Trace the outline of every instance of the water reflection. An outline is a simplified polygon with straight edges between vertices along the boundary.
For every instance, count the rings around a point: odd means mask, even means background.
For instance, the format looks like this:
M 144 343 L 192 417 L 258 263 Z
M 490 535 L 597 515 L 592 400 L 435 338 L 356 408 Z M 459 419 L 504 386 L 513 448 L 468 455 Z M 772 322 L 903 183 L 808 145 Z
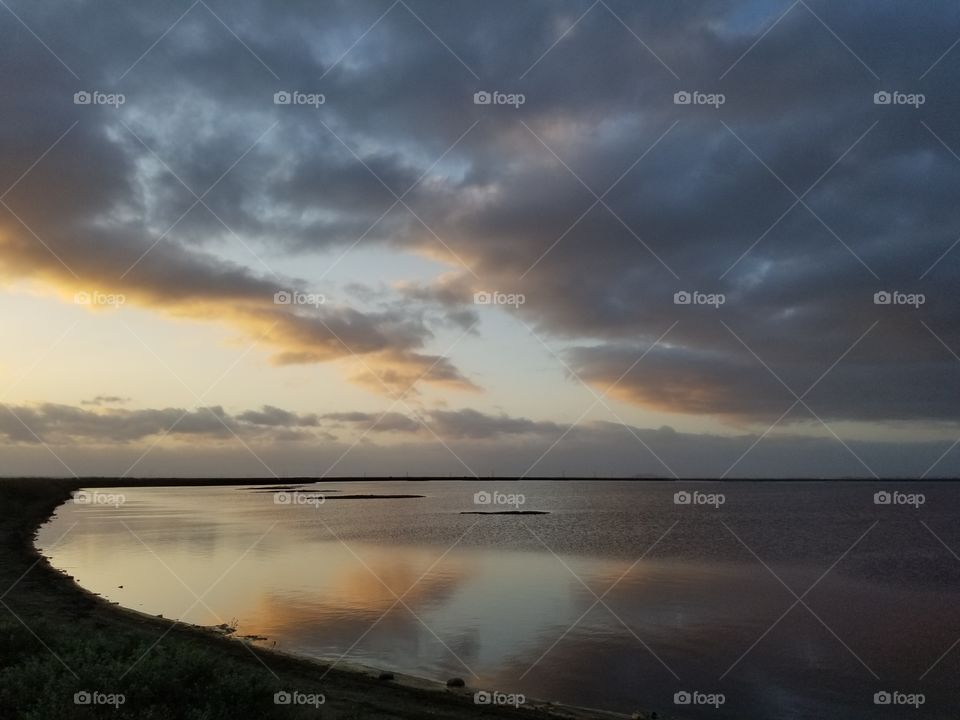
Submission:
M 118 509 L 67 504 L 41 533 L 38 545 L 84 586 L 132 608 L 206 626 L 238 620 L 238 634 L 265 636 L 280 648 L 319 657 L 339 657 L 427 677 L 474 676 L 471 683 L 560 701 L 625 711 L 641 708 L 671 709 L 673 692 L 682 687 L 723 690 L 729 705 L 709 716 L 742 717 L 742 707 L 762 717 L 847 717 L 861 710 L 879 681 L 909 688 L 960 633 L 956 563 L 915 520 L 886 519 L 883 529 L 821 580 L 800 605 L 786 611 L 830 566 L 873 521 L 869 510 L 851 511 L 861 489 L 802 489 L 788 514 L 782 496 L 762 487 L 744 490 L 740 511 L 725 515 L 771 565 L 769 571 L 713 516 L 678 517 L 668 503 L 670 487 L 623 484 L 532 486 L 525 492 L 552 516 L 462 516 L 468 487 L 456 482 L 344 487 L 342 492 L 423 492 L 423 500 L 339 500 L 317 508 L 274 505 L 271 495 L 242 488 L 126 489 L 127 502 Z M 957 701 L 949 679 L 960 658 L 949 658 L 923 680 L 923 689 L 947 703 Z M 811 528 L 810 512 L 832 492 L 833 513 L 821 509 L 818 524 Z M 682 521 L 653 554 L 636 561 L 677 519 Z M 957 508 L 947 504 L 929 521 L 942 524 Z M 55 547 L 52 543 L 75 522 L 77 526 Z

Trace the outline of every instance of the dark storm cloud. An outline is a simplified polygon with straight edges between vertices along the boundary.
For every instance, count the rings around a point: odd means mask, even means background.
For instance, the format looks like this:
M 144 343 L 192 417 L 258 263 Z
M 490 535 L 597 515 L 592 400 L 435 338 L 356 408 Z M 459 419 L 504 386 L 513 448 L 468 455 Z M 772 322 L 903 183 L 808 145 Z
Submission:
M 310 210 L 300 202 L 305 195 L 324 194 L 335 177 L 349 172 L 361 183 L 356 161 L 328 134 L 325 148 L 336 145 L 342 155 L 340 165 L 289 163 L 290 177 L 284 176 L 285 158 L 301 155 L 300 143 L 321 151 L 296 119 L 277 130 L 278 140 L 267 137 L 281 118 L 271 100 L 278 82 L 266 72 L 267 81 L 237 72 L 235 49 L 256 67 L 260 63 L 202 7 L 185 19 L 181 34 L 160 52 L 145 58 L 117 88 L 121 57 L 131 64 L 153 41 L 163 13 L 127 5 L 82 4 L 54 13 L 27 7 L 17 8 L 31 28 L 36 22 L 70 68 L 84 79 L 79 82 L 22 26 L 4 25 L 4 50 L 11 64 L 34 78 L 25 84 L 20 73 L 6 73 L 0 84 L 10 103 L 0 128 L 7 154 L 0 176 L 6 192 L 0 240 L 0 274 L 11 279 L 27 277 L 55 284 L 68 292 L 93 290 L 124 294 L 129 302 L 173 314 L 236 323 L 266 345 L 280 346 L 273 358 L 278 365 L 360 357 L 368 373 L 383 378 L 373 386 L 381 392 L 395 375 L 472 387 L 450 363 L 418 352 L 432 334 L 418 314 L 393 311 L 367 313 L 348 307 L 321 307 L 312 312 L 274 306 L 273 295 L 280 289 L 303 289 L 304 281 L 276 276 L 260 258 L 250 257 L 253 271 L 220 259 L 211 250 L 216 240 L 242 244 L 234 229 L 264 254 L 263 234 L 282 244 L 318 224 L 347 224 L 350 238 L 374 206 L 361 203 L 365 190 L 344 182 L 342 194 L 328 200 L 340 206 L 351 189 L 360 203 L 353 216 L 299 223 L 294 218 Z M 96 58 L 80 51 L 73 30 L 84 16 L 113 50 Z M 125 91 L 128 101 L 120 108 L 73 105 L 75 90 Z M 404 184 L 410 171 L 390 172 L 393 156 L 369 159 L 376 172 Z M 302 188 L 289 196 L 295 207 L 270 206 L 266 185 L 286 193 L 292 188 L 287 179 Z M 387 193 L 372 176 L 366 175 L 366 189 Z M 184 53 L 203 69 L 180 67 Z M 242 94 L 244 107 L 230 112 Z M 319 187 L 311 178 L 330 180 Z M 253 83 L 238 95 L 247 78 Z
M 106 2 L 50 7 L 18 1 L 10 5 L 81 78 L 78 82 L 22 25 L 10 22 L 0 30 L 5 108 L 0 184 L 7 188 L 76 120 L 78 125 L 4 199 L 11 210 L 0 208 L 0 271 L 7 277 L 37 277 L 72 289 L 95 283 L 167 312 L 224 320 L 269 337 L 279 363 L 316 362 L 362 354 L 369 366 L 354 374 L 361 383 L 398 392 L 419 379 L 472 388 L 453 362 L 424 352 L 435 319 L 467 330 L 475 321 L 472 292 L 492 289 L 526 294 L 521 316 L 539 332 L 568 342 L 567 361 L 583 379 L 643 405 L 750 420 L 774 418 L 795 400 L 763 363 L 800 395 L 839 359 L 808 399 L 826 419 L 957 420 L 960 366 L 945 346 L 960 351 L 955 295 L 960 249 L 937 260 L 960 235 L 960 162 L 946 146 L 960 148 L 956 86 L 960 49 L 932 64 L 955 42 L 960 10 L 950 2 L 800 3 L 760 39 L 789 4 L 718 2 L 670 4 L 614 2 L 598 5 L 541 57 L 589 6 L 581 2 L 408 3 L 449 48 L 399 4 L 340 61 L 336 61 L 390 5 L 376 2 L 270 3 L 247 1 L 199 6 L 119 79 L 187 7 Z M 280 280 L 252 256 L 249 270 L 218 258 L 218 248 L 238 246 L 233 230 L 260 256 L 385 245 L 427 253 L 450 263 L 457 276 L 399 289 L 402 308 L 368 313 L 342 306 L 309 314 L 269 304 Z M 96 88 L 128 95 L 121 109 L 72 105 L 75 90 Z M 474 106 L 471 96 L 480 89 L 525 93 L 523 107 Z M 873 305 L 873 294 L 883 290 L 925 293 L 919 309 Z M 327 102 L 319 107 L 273 105 L 274 91 L 324 92 Z M 721 108 L 674 105 L 678 89 L 725 93 Z M 874 105 L 878 89 L 925 93 L 921 108 Z M 720 309 L 674 305 L 674 292 L 725 293 Z M 676 320 L 666 340 L 631 370 L 631 363 Z M 177 226 L 142 260 L 137 259 L 181 216 Z M 245 41 L 249 52 L 210 12 L 214 11 Z
M 751 354 L 732 334 L 718 338 L 715 349 L 649 349 L 650 345 L 577 347 L 568 352 L 569 365 L 580 378 L 615 396 L 650 407 L 699 414 L 713 414 L 743 421 L 758 419 L 771 422 L 796 405 L 784 421 L 809 420 L 813 413 L 823 418 L 866 418 L 874 420 L 957 420 L 960 367 L 941 346 L 944 360 L 918 358 L 912 347 L 930 345 L 934 351 L 938 342 L 921 327 L 905 329 L 899 342 L 909 339 L 907 349 L 889 347 L 892 338 L 879 325 L 844 358 L 845 346 L 839 341 L 836 357 L 823 362 L 782 359 L 772 367 Z M 763 342 L 750 330 L 746 344 Z M 858 338 L 854 336 L 847 345 L 852 346 Z M 797 402 L 799 396 L 810 409 Z

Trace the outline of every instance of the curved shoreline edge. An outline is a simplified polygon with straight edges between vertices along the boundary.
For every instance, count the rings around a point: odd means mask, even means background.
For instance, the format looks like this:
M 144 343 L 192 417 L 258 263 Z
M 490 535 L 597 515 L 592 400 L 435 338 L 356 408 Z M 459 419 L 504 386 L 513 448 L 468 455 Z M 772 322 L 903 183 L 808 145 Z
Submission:
M 51 565 L 34 543 L 41 528 L 76 491 L 86 488 L 245 485 L 263 485 L 263 479 L 122 481 L 103 478 L 74 480 L 46 479 L 0 479 L 0 538 L 0 583 L 10 587 L 4 605 L 26 598 L 27 605 L 39 610 L 44 622 L 68 623 L 75 632 L 104 633 L 133 639 L 162 641 L 190 652 L 199 646 L 216 662 L 246 665 L 255 672 L 273 675 L 280 685 L 305 691 L 321 686 L 329 704 L 323 706 L 324 717 L 419 718 L 427 714 L 434 718 L 529 718 L 532 711 L 543 717 L 574 720 L 622 720 L 630 715 L 528 699 L 520 708 L 474 704 L 473 693 L 482 687 L 447 688 L 445 683 L 391 671 L 394 677 L 387 681 L 380 679 L 382 670 L 344 661 L 335 664 L 222 636 L 211 628 L 161 618 L 115 604 L 79 585 L 72 577 Z M 35 654 L 43 659 L 44 646 L 38 641 Z M 635 718 L 658 717 L 654 714 L 634 713 Z

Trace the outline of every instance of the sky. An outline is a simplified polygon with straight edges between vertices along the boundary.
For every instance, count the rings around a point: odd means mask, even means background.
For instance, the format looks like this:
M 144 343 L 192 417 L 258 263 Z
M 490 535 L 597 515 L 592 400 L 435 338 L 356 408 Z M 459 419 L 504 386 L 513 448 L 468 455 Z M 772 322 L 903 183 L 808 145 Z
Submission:
M 960 473 L 960 329 L 956 291 L 960 275 L 960 97 L 960 6 L 951 2 L 707 1 L 703 2 L 350 0 L 133 3 L 108 0 L 49 3 L 3 0 L 0 20 L 0 475 L 225 476 L 310 476 L 943 477 Z

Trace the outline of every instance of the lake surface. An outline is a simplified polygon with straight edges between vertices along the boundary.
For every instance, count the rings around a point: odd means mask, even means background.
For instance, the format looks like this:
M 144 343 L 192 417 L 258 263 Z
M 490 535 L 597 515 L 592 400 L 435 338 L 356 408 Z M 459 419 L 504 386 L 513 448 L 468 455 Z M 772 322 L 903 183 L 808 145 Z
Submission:
M 263 644 L 311 656 L 345 660 L 430 678 L 463 677 L 469 686 L 624 712 L 653 709 L 671 717 L 750 718 L 957 717 L 960 712 L 960 556 L 960 484 L 876 483 L 473 482 L 449 481 L 323 482 L 304 489 L 325 496 L 325 502 L 244 487 L 90 489 L 87 495 L 60 508 L 38 537 L 38 547 L 83 586 L 129 608 L 204 625 L 236 622 L 239 635 L 267 636 Z M 525 496 L 520 509 L 549 511 L 544 515 L 469 515 L 462 512 L 515 509 L 474 498 L 477 491 Z M 423 499 L 334 499 L 349 494 L 419 494 Z M 921 493 L 923 498 L 896 496 L 891 504 L 874 504 L 877 491 Z M 699 704 L 675 705 L 675 694 L 696 691 Z M 675 504 L 677 491 L 700 492 L 691 504 Z M 890 692 L 894 705 L 875 705 L 877 692 Z M 919 692 L 925 701 L 918 707 L 900 704 Z M 720 707 L 701 704 L 716 693 L 724 695 Z

